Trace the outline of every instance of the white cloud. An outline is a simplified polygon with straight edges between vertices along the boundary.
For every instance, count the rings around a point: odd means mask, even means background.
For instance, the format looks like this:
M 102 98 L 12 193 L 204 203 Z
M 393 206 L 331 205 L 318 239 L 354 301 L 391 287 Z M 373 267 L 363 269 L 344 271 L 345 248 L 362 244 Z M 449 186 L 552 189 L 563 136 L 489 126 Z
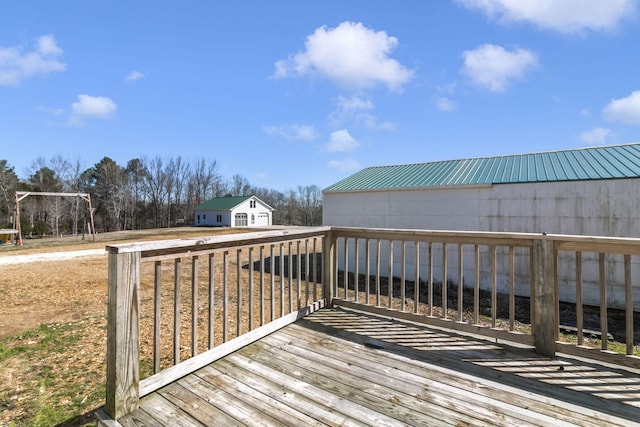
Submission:
M 636 0 L 488 0 L 456 0 L 460 3 L 469 8 L 481 10 L 488 16 L 502 22 L 528 22 L 542 28 L 567 33 L 581 32 L 585 30 L 604 31 L 614 30 L 621 22 L 635 11 Z
M 607 141 L 607 137 L 610 135 L 611 131 L 610 129 L 599 127 L 597 127 L 591 130 L 582 132 L 580 136 L 582 141 L 589 145 L 605 145 Z
M 375 108 L 374 104 L 370 100 L 357 96 L 347 97 L 339 96 L 336 105 L 336 110 L 329 115 L 329 125 L 335 128 L 342 126 L 347 122 L 370 129 L 381 129 L 388 130 L 395 129 L 395 124 L 388 122 L 379 122 L 375 116 L 368 112 Z
M 587 117 L 591 116 L 591 110 L 589 108 L 585 108 L 580 111 L 580 113 L 581 115 Z
M 386 122 L 381 122 L 373 115 L 366 113 L 361 113 L 356 116 L 355 125 L 363 127 L 368 129 L 387 130 L 396 130 L 396 124 L 391 122 L 385 121 Z
M 618 122 L 630 125 L 640 125 L 640 90 L 632 92 L 627 98 L 614 99 L 607 105 L 602 110 L 604 118 L 609 121 L 614 122 Z
M 51 108 L 39 105 L 36 108 L 38 111 L 56 116 L 57 116 L 61 115 L 65 113 L 65 110 L 60 108 Z
M 340 111 L 347 112 L 351 112 L 365 110 L 370 110 L 374 109 L 374 104 L 370 100 L 361 98 L 357 96 L 353 96 L 349 98 L 343 96 L 339 96 L 337 104 Z
M 360 169 L 361 167 L 359 162 L 355 160 L 351 159 L 345 159 L 343 160 L 330 160 L 328 163 L 328 167 L 331 169 L 338 170 L 342 172 L 352 172 Z
M 319 27 L 314 33 L 308 36 L 305 42 L 305 50 L 275 63 L 275 71 L 272 78 L 281 78 L 298 76 L 315 75 L 326 78 L 342 86 L 357 89 L 368 88 L 381 84 L 388 86 L 391 90 L 398 90 L 413 77 L 413 71 L 408 69 L 396 60 L 388 57 L 396 47 L 398 42 L 395 37 L 388 36 L 385 31 L 375 31 L 365 27 L 362 23 L 344 22 L 335 28 Z
M 524 49 L 517 49 L 513 51 L 508 51 L 501 46 L 489 44 L 484 44 L 476 49 L 463 52 L 464 62 L 463 73 L 470 77 L 475 84 L 485 87 L 494 92 L 504 91 L 509 84 L 515 79 L 522 78 L 525 73 L 538 64 L 537 56 L 533 53 Z
M 68 122 L 69 125 L 81 125 L 85 120 L 94 118 L 99 119 L 110 119 L 116 114 L 117 106 L 109 97 L 93 96 L 82 94 L 78 96 L 78 101 L 72 104 L 72 112 Z
M 443 86 L 438 86 L 436 87 L 437 91 L 442 93 L 453 94 L 457 89 L 457 81 L 456 83 L 455 81 L 450 83 Z
M 292 125 L 286 125 L 276 126 L 274 125 L 264 126 L 263 129 L 268 135 L 273 135 L 282 137 L 290 141 L 310 141 L 317 138 L 318 134 L 312 125 L 300 125 L 294 124 Z
M 15 86 L 25 79 L 39 75 L 46 75 L 53 72 L 66 70 L 66 64 L 59 61 L 59 57 L 64 53 L 57 45 L 55 39 L 52 35 L 45 35 L 38 38 L 37 44 L 34 50 L 25 52 L 19 47 L 0 48 L 0 86 Z
M 343 129 L 332 132 L 330 136 L 330 140 L 326 143 L 325 147 L 327 151 L 334 152 L 342 152 L 349 151 L 353 150 L 359 146 L 360 144 L 356 139 L 352 137 L 347 129 Z
M 439 97 L 436 101 L 436 108 L 441 111 L 445 112 L 449 112 L 454 110 L 457 106 L 456 103 L 448 98 L 444 97 Z
M 125 80 L 128 81 L 135 81 L 143 79 L 146 77 L 142 72 L 135 70 L 134 70 L 125 77 Z

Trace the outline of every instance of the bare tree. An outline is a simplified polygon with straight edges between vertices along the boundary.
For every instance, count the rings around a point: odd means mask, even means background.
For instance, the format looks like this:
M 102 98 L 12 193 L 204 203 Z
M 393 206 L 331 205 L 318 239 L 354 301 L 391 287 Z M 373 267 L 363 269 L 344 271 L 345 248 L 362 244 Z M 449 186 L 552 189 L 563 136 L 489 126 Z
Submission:
M 238 174 L 234 174 L 232 177 L 231 187 L 232 195 L 237 196 L 246 196 L 250 195 L 251 191 L 251 187 L 247 179 L 242 176 Z
M 294 225 L 298 224 L 298 218 L 299 214 L 298 201 L 296 193 L 294 190 L 288 190 L 285 195 L 283 210 L 284 208 L 284 224 L 290 225 Z
M 162 227 L 163 210 L 167 195 L 167 175 L 164 167 L 164 163 L 161 157 L 157 156 L 152 159 L 144 159 L 143 162 L 146 172 L 144 177 L 143 186 L 145 192 L 149 200 L 154 216 L 154 227 Z
M 125 191 L 124 181 L 125 175 L 122 168 L 114 161 L 108 157 L 104 157 L 101 161 L 85 172 L 84 177 L 88 191 L 92 193 L 96 200 L 96 210 L 102 219 L 102 224 L 106 232 L 112 229 L 120 230 L 120 221 L 125 201 Z
M 185 189 L 187 186 L 189 174 L 189 167 L 188 163 L 183 161 L 182 157 L 178 156 L 177 158 L 171 158 L 167 166 L 167 173 L 168 179 L 167 183 L 168 191 L 168 226 L 171 226 L 171 213 L 173 210 L 174 219 L 177 220 L 182 215 L 183 219 L 185 214 L 184 209 L 184 203 Z
M 315 185 L 308 186 L 298 186 L 298 207 L 303 225 L 312 226 L 321 224 L 322 218 L 321 219 L 322 212 L 321 208 L 322 204 L 322 193 L 319 187 Z
M 127 229 L 127 216 L 129 217 L 130 227 L 132 229 L 136 229 L 139 227 L 138 220 L 138 212 L 143 209 L 137 209 L 144 203 L 143 194 L 143 184 L 146 172 L 144 166 L 144 165 L 140 159 L 135 158 L 128 161 L 126 168 L 125 168 L 127 195 L 125 203 L 125 209 L 124 228 Z
M 11 211 L 10 207 L 11 205 L 11 201 L 17 188 L 19 181 L 13 167 L 8 164 L 7 160 L 0 159 L 0 225 L 6 221 L 3 219 L 8 217 Z
M 217 172 L 217 161 L 206 161 L 203 157 L 193 164 L 189 178 L 188 188 L 189 210 L 213 197 L 221 195 L 222 181 Z

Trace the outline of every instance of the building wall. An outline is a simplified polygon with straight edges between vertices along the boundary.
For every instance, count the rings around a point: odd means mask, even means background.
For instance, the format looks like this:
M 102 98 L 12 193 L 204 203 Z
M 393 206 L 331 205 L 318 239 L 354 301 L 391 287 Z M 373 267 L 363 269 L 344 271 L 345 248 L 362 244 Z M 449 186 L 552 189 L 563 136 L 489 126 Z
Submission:
M 256 208 L 251 207 L 250 201 L 253 199 L 249 199 L 235 207 L 233 210 L 217 211 L 196 211 L 194 214 L 194 224 L 197 226 L 226 226 L 235 227 L 239 226 L 236 221 L 236 214 L 244 212 L 247 216 L 247 222 L 246 226 L 251 227 L 263 227 L 272 225 L 272 214 L 269 208 L 256 199 Z M 217 221 L 219 214 L 221 217 L 221 222 Z
M 196 211 L 194 224 L 197 226 L 231 226 L 232 222 L 231 215 L 231 211 Z M 221 220 L 219 223 L 216 219 L 219 214 L 221 216 Z
M 247 226 L 252 227 L 263 227 L 272 225 L 272 215 L 270 210 L 258 200 L 254 199 L 248 199 L 233 209 L 231 214 L 232 226 L 236 227 L 236 213 L 245 213 L 247 216 Z M 255 207 L 251 207 L 251 202 L 255 200 Z
M 640 237 L 640 180 L 636 179 L 514 184 L 458 188 L 427 189 L 392 191 L 371 191 L 348 193 L 329 193 L 324 195 L 323 220 L 324 225 L 382 228 L 515 232 L 633 237 Z M 624 278 L 621 257 L 607 256 L 608 304 L 614 307 L 624 307 Z M 585 254 L 583 261 L 583 291 L 586 304 L 599 304 L 597 258 L 596 254 Z M 575 263 L 573 254 L 560 254 L 559 267 L 560 300 L 575 302 L 575 279 L 572 267 Z M 526 273 L 518 275 L 517 295 L 529 296 L 528 253 L 516 254 L 516 271 Z M 481 254 L 481 285 L 486 288 L 490 286 L 488 268 L 482 267 L 490 265 L 490 256 L 486 248 Z M 508 273 L 505 250 L 499 259 L 499 288 L 506 289 Z M 634 306 L 640 311 L 640 286 L 634 287 Z M 457 282 L 455 263 L 449 263 L 448 279 Z M 633 257 L 632 276 L 640 278 L 640 269 L 637 258 Z M 465 261 L 465 277 L 473 279 L 473 266 Z M 437 258 L 434 268 L 435 277 L 442 277 Z M 469 247 L 464 255 L 465 260 L 472 260 Z M 427 272 L 426 266 L 421 266 L 421 271 Z M 407 260 L 414 256 L 408 252 Z
M 454 188 L 348 193 L 330 193 L 324 195 L 323 212 L 324 225 L 393 228 L 409 228 L 443 230 L 526 232 L 546 232 L 552 234 L 566 234 L 632 237 L 640 237 L 640 179 L 581 181 L 573 182 L 509 184 L 469 188 Z

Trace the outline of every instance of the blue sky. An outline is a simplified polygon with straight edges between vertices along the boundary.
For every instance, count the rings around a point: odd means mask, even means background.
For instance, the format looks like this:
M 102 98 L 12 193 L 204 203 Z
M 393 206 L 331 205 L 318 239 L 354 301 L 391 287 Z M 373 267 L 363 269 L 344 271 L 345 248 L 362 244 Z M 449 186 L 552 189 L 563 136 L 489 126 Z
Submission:
M 581 0 L 321 1 L 119 1 L 85 0 L 45 1 L 3 1 L 0 16 L 0 159 L 6 159 L 25 178 L 34 159 L 59 155 L 90 167 L 106 155 L 124 166 L 129 159 L 155 156 L 214 159 L 225 178 L 239 173 L 253 185 L 281 190 L 314 184 L 324 188 L 364 167 L 545 151 L 640 141 L 640 6 L 637 0 Z

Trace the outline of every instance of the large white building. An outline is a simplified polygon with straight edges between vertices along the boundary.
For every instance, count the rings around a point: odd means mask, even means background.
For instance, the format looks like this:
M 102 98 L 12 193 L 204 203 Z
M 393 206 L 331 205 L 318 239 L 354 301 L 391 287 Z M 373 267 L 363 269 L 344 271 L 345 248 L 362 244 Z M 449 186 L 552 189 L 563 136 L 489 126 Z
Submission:
M 214 198 L 196 207 L 194 213 L 194 225 L 199 226 L 254 227 L 262 227 L 272 225 L 272 213 L 274 209 L 256 197 L 254 196 L 230 196 Z
M 324 225 L 384 228 L 542 233 L 631 237 L 640 237 L 640 143 L 540 153 L 367 168 L 323 190 L 323 221 Z M 572 300 L 568 277 L 561 285 L 560 294 L 566 300 Z M 614 306 L 623 304 L 624 293 L 612 290 L 611 301 Z M 618 260 L 611 259 L 611 282 L 617 281 Z M 529 287 L 522 284 L 519 293 L 526 295 Z M 640 269 L 634 261 L 634 273 Z

